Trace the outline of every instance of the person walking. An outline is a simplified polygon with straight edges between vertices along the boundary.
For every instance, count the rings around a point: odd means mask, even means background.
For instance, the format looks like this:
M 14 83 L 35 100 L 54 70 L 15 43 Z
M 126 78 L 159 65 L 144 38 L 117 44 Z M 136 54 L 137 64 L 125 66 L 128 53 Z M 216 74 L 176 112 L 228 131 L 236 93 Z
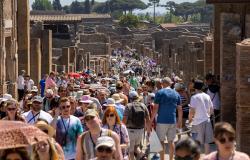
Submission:
M 26 72 L 24 71 L 26 70 L 22 70 L 20 75 L 18 77 L 17 81 L 18 95 L 18 101 L 19 101 L 23 98 L 24 94 L 24 84 L 25 86 L 24 81 L 24 76 Z
M 51 124 L 54 128 L 56 131 L 56 140 L 62 147 L 64 152 L 65 160 L 74 160 L 76 155 L 76 144 L 78 136 L 83 132 L 83 127 L 82 129 L 81 121 L 76 117 L 72 115 L 71 114 L 71 109 L 70 100 L 65 97 L 60 99 L 59 103 L 59 107 L 55 109 L 55 116 L 52 123 Z
M 24 116 L 23 118 L 19 113 L 19 110 L 17 101 L 14 99 L 10 99 L 12 100 L 7 100 L 6 103 L 6 110 L 7 116 L 2 119 L 3 120 L 19 121 L 25 122 Z
M 43 100 L 42 97 L 38 96 L 36 96 L 32 98 L 32 105 L 30 111 L 26 112 L 22 114 L 25 118 L 27 123 L 32 124 L 36 123 L 36 122 L 39 118 L 44 119 L 50 124 L 51 123 L 53 119 L 51 115 L 48 113 L 42 110 L 42 104 Z
M 250 160 L 249 156 L 246 154 L 242 152 L 236 151 L 235 148 L 236 138 L 236 134 L 234 129 L 231 124 L 230 124 L 226 122 L 220 122 L 216 124 L 215 123 L 214 132 L 214 136 L 215 142 L 217 146 L 218 150 L 213 152 L 206 156 L 201 159 L 204 160 Z
M 127 126 L 130 142 L 129 152 L 129 156 L 131 160 L 134 160 L 134 153 L 136 153 L 139 158 L 143 158 L 144 154 L 143 153 L 140 149 L 139 146 L 144 134 L 144 128 L 146 127 L 148 133 L 149 133 L 151 128 L 150 125 L 150 119 L 149 112 L 145 104 L 141 103 L 140 100 L 138 93 L 135 91 L 133 91 L 129 93 L 129 97 L 131 98 L 132 102 L 133 103 L 130 103 L 126 106 L 123 119 L 123 123 Z M 145 127 L 145 123 L 146 121 L 146 125 Z
M 179 94 L 174 90 L 170 88 L 173 82 L 172 81 L 169 77 L 166 77 L 162 79 L 162 84 L 163 88 L 158 91 L 155 96 L 154 103 L 154 105 L 151 119 L 151 123 L 153 123 L 153 121 L 156 116 L 157 113 L 158 115 L 157 117 L 156 132 L 160 140 L 163 147 L 163 151 L 160 152 L 160 154 L 161 160 L 165 160 L 165 146 L 164 142 L 165 140 L 165 136 L 167 136 L 167 138 L 169 146 L 169 160 L 173 160 L 175 144 L 174 146 L 174 140 L 176 136 L 176 110 L 178 110 L 178 118 L 177 127 L 181 129 L 182 123 L 182 113 L 183 115 L 181 104 L 181 99 Z
M 203 92 L 202 89 L 204 85 L 203 81 L 199 80 L 195 80 L 194 84 L 193 88 L 194 87 L 196 94 L 191 97 L 190 103 L 189 120 L 189 124 L 192 124 L 192 130 L 193 138 L 200 142 L 202 146 L 204 144 L 205 154 L 209 153 L 210 146 L 209 148 L 209 143 L 213 142 L 213 131 L 210 119 L 210 117 L 213 113 L 213 104 L 210 98 L 210 96 Z
M 102 128 L 101 127 L 101 121 L 97 112 L 93 109 L 89 109 L 85 112 L 84 119 L 86 125 L 89 130 L 85 132 L 78 137 L 77 144 L 76 160 L 87 160 L 92 159 L 96 157 L 96 151 L 95 149 L 97 145 L 97 139 L 100 137 L 104 136 L 108 136 L 112 138 L 114 140 L 115 144 L 116 151 L 114 157 L 115 160 L 122 160 L 122 154 L 121 149 L 119 136 L 114 132 L 110 130 Z

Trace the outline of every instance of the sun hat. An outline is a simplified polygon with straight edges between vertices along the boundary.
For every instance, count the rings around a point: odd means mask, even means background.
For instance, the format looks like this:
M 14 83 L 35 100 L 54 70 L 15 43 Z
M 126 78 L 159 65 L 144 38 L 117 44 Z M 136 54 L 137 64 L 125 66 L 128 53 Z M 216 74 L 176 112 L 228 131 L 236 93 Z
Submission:
M 113 94 L 112 97 L 115 101 L 115 103 L 120 103 L 124 101 L 124 99 L 121 99 L 119 94 Z
M 44 130 L 44 129 L 48 131 L 47 135 L 48 134 L 51 138 L 52 137 L 54 136 L 56 132 L 54 128 L 48 124 L 43 120 L 40 120 L 36 122 L 35 125 L 36 127 L 42 130 Z
M 7 100 L 11 100 L 12 99 L 12 95 L 5 93 L 7 94 L 4 94 L 2 98 Z
M 174 82 L 170 79 L 172 78 L 166 77 L 162 79 L 162 83 L 174 84 L 172 83 Z
M 137 92 L 136 91 L 132 91 L 130 92 L 129 93 L 129 97 L 134 99 L 135 98 L 139 98 L 139 96 Z
M 31 90 L 31 92 L 38 92 L 38 90 L 37 86 L 33 86 Z
M 102 105 L 105 106 L 115 106 L 115 100 L 112 98 L 108 98 L 104 104 Z
M 97 139 L 95 150 L 96 149 L 97 149 L 102 146 L 113 148 L 115 144 L 114 140 L 112 140 L 114 139 L 108 136 L 102 136 Z
M 94 109 L 87 109 L 87 110 L 84 115 L 84 118 L 88 116 L 97 117 L 95 116 L 99 117 L 99 116 L 96 110 Z
M 93 101 L 89 99 L 92 98 L 88 95 L 83 95 L 81 99 L 78 101 L 82 103 L 88 103 L 86 104 L 93 103 Z
M 42 103 L 43 102 L 43 98 L 40 96 L 35 96 L 32 98 L 32 102 L 38 102 Z

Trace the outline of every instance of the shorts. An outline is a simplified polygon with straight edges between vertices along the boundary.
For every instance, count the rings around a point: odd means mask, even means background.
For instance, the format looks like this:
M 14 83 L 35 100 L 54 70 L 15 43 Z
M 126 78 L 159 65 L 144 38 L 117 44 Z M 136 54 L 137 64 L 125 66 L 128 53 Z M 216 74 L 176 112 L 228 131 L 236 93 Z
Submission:
M 142 141 L 143 136 L 144 132 L 144 129 L 129 129 L 128 127 L 127 131 L 128 129 L 128 133 L 130 142 L 129 150 L 130 154 L 132 152 L 134 152 L 135 148 L 134 150 L 135 146 L 139 146 L 141 141 Z
M 197 136 L 193 137 L 202 144 L 207 144 L 213 142 L 213 131 L 212 126 L 210 120 L 210 119 L 197 125 L 193 125 L 192 128 L 192 133 L 193 133 Z
M 173 141 L 175 139 L 176 135 L 176 124 L 161 124 L 157 123 L 156 128 L 156 132 L 160 141 L 162 142 L 165 141 L 165 137 L 167 136 L 167 140 L 169 141 Z

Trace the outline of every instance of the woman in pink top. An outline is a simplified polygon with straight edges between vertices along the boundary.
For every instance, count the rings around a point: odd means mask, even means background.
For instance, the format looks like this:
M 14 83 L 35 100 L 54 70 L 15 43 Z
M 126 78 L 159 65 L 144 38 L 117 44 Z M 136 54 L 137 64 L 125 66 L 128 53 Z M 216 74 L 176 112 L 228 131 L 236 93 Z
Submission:
M 213 152 L 203 158 L 203 160 L 250 160 L 248 155 L 244 154 L 246 153 L 239 152 L 235 150 L 235 131 L 233 127 L 228 123 L 224 122 L 220 122 L 215 125 L 214 132 L 214 137 L 216 145 L 217 145 L 218 151 Z
M 46 80 L 45 88 L 48 89 L 53 89 L 53 91 L 56 87 L 56 84 L 54 80 L 55 76 L 55 73 L 54 72 L 50 72 L 49 76 Z

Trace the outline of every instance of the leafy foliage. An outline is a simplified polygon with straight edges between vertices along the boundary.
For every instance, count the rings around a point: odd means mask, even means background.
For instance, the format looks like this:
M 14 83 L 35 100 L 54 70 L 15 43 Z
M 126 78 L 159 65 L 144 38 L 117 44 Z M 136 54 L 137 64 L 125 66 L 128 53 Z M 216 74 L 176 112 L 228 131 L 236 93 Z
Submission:
M 35 0 L 32 5 L 32 10 L 52 10 L 53 8 L 51 2 L 48 0 Z
M 51 5 L 53 5 L 53 9 L 56 10 L 62 10 L 62 6 L 61 5 L 60 0 L 53 0 L 53 4 Z
M 120 18 L 119 25 L 123 27 L 136 28 L 138 26 L 139 22 L 139 20 L 137 16 L 130 14 L 126 14 L 128 15 L 122 15 Z

